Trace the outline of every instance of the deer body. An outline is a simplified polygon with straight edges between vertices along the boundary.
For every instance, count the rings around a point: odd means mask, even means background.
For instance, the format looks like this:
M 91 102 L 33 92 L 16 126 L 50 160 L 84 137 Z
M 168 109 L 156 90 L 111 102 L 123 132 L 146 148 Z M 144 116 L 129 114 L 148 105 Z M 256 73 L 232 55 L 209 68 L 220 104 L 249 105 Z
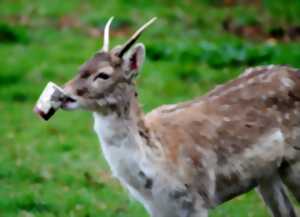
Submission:
M 266 177 L 276 177 L 284 163 L 298 161 L 300 157 L 300 151 L 296 151 L 299 144 L 297 133 L 300 128 L 300 72 L 286 67 L 272 66 L 249 69 L 244 76 L 212 91 L 205 96 L 196 100 L 175 105 L 170 105 L 159 107 L 145 116 L 136 111 L 137 105 L 136 98 L 132 99 L 128 113 L 121 114 L 113 113 L 105 116 L 95 113 L 95 130 L 101 141 L 103 153 L 110 166 L 113 173 L 129 190 L 134 197 L 143 203 L 148 211 L 155 213 L 159 210 L 167 210 L 165 216 L 177 216 L 176 213 L 193 213 L 197 206 L 205 210 L 213 207 L 247 191 L 257 186 Z M 139 126 L 140 121 L 144 123 Z
M 300 202 L 300 71 L 289 67 L 281 66 L 258 67 L 249 69 L 238 78 L 214 89 L 204 96 L 189 102 L 162 106 L 145 115 L 140 109 L 135 88 L 134 79 L 141 67 L 145 56 L 145 50 L 143 44 L 137 44 L 125 55 L 141 33 L 153 20 L 144 25 L 123 45 L 108 51 L 108 33 L 111 18 L 105 28 L 104 48 L 99 52 L 81 68 L 79 75 L 65 85 L 64 90 L 71 100 L 62 101 L 62 108 L 66 109 L 83 108 L 94 113 L 94 128 L 100 140 L 103 153 L 113 173 L 130 192 L 141 202 L 153 217 L 205 217 L 210 209 L 256 187 L 274 217 L 296 217 L 295 211 L 284 190 L 284 183 L 292 192 Z

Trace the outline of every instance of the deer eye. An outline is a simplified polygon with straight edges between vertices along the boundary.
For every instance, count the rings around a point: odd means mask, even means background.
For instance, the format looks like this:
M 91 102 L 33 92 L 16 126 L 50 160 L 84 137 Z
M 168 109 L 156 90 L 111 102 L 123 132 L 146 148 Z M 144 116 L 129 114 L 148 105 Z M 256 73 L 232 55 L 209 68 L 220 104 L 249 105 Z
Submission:
M 111 77 L 107 74 L 102 72 L 100 73 L 94 77 L 93 81 L 94 79 L 94 81 L 98 79 L 99 78 L 105 80 L 109 79 Z

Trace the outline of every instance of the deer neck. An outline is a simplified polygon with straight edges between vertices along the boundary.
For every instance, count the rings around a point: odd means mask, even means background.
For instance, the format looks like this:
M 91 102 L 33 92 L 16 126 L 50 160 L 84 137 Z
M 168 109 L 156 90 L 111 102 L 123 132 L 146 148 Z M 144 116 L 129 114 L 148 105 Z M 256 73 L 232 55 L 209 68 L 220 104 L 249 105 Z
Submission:
M 126 103 L 121 103 L 120 106 L 113 109 L 109 112 L 94 112 L 94 128 L 99 138 L 104 156 L 110 165 L 111 169 L 115 176 L 120 177 L 124 176 L 128 172 L 127 170 L 134 167 L 138 167 L 137 164 L 141 155 L 141 149 L 145 142 L 145 141 L 140 135 L 139 131 L 145 132 L 144 125 L 144 121 L 143 115 L 137 101 L 136 97 L 132 97 L 127 105 Z
M 146 134 L 147 130 L 144 123 L 144 115 L 140 107 L 136 96 L 132 96 L 128 102 L 123 102 L 116 104 L 110 106 L 105 112 L 101 111 L 97 112 L 97 111 L 93 113 L 95 123 L 94 128 L 99 137 L 101 141 L 103 140 L 107 145 L 118 146 L 123 145 L 119 143 L 118 140 L 124 137 L 135 136 L 139 135 L 141 131 Z

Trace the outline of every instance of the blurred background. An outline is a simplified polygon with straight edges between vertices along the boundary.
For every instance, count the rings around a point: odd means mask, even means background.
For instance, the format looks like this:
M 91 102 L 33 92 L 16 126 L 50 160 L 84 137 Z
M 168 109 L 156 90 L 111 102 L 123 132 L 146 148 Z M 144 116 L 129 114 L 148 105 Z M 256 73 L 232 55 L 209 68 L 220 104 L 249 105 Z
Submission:
M 122 43 L 140 26 L 154 16 L 160 18 L 143 35 L 140 40 L 146 45 L 147 53 L 146 62 L 137 82 L 141 104 L 146 112 L 159 105 L 183 101 L 203 94 L 213 87 L 237 76 L 247 67 L 268 64 L 286 64 L 300 68 L 300 0 L 182 0 L 159 0 L 145 1 L 117 0 L 103 1 L 21 0 L 0 0 L 0 172 L 0 217 L 47 217 L 62 216 L 78 217 L 115 216 L 133 217 L 148 216 L 143 208 L 127 195 L 126 191 L 111 176 L 106 163 L 101 154 L 96 136 L 93 131 L 91 115 L 85 112 L 59 112 L 48 122 L 41 121 L 32 111 L 37 98 L 49 80 L 62 84 L 75 75 L 80 65 L 97 51 L 101 47 L 103 27 L 110 16 L 115 16 L 111 32 L 112 46 Z M 267 210 L 254 191 L 233 200 L 212 211 L 210 217 L 239 217 L 243 216 L 268 217 Z

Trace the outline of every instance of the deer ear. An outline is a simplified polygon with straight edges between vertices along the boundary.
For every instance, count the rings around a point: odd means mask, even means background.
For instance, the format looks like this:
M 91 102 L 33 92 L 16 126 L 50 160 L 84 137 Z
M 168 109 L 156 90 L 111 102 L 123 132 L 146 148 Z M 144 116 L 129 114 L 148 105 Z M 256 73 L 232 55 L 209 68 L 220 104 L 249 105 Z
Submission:
M 135 77 L 137 75 L 141 68 L 143 64 L 145 56 L 145 48 L 143 44 L 141 43 L 139 43 L 135 45 L 124 58 L 125 69 L 126 77 L 131 78 Z

